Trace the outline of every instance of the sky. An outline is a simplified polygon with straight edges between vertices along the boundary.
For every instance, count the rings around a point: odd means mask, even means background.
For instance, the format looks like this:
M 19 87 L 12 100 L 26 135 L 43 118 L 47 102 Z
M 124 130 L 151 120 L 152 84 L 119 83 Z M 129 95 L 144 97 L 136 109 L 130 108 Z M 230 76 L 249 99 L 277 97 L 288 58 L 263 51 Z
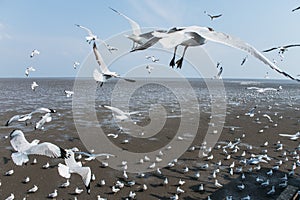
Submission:
M 144 67 L 152 63 L 145 59 L 145 55 L 154 55 L 160 59 L 155 68 L 157 74 L 163 77 L 172 70 L 178 74 L 187 77 L 198 77 L 192 66 L 189 66 L 188 61 L 193 56 L 201 55 L 205 52 L 211 61 L 210 65 L 203 58 L 203 63 L 198 63 L 206 70 L 216 73 L 215 63 L 220 62 L 223 68 L 223 78 L 264 78 L 266 72 L 271 79 L 287 79 L 272 70 L 267 66 L 250 55 L 244 66 L 239 65 L 247 53 L 216 43 L 208 42 L 200 47 L 192 47 L 187 50 L 186 57 L 182 69 L 172 69 L 168 65 L 172 55 L 172 48 L 165 52 L 158 44 L 145 51 L 129 53 L 133 44 L 124 36 L 125 32 L 129 33 L 131 28 L 127 20 L 113 12 L 109 7 L 116 9 L 137 22 L 143 28 L 159 28 L 167 30 L 173 27 L 182 27 L 194 25 L 207 27 L 211 27 L 216 31 L 226 33 L 241 39 L 250 44 L 260 51 L 271 47 L 292 44 L 300 44 L 300 11 L 291 12 L 293 8 L 300 6 L 300 2 L 295 0 L 288 1 L 270 0 L 252 0 L 244 1 L 228 0 L 224 1 L 216 0 L 190 0 L 186 1 L 178 0 L 115 0 L 63 1 L 55 0 L 47 1 L 29 0 L 25 1 L 17 0 L 0 0 L 0 77 L 25 77 L 24 70 L 31 65 L 37 70 L 29 75 L 33 77 L 77 77 L 80 70 L 83 71 L 85 66 L 90 64 L 89 59 L 93 59 L 92 53 L 92 46 L 85 41 L 86 32 L 73 24 L 79 24 L 90 28 L 97 36 L 119 48 L 126 48 L 127 54 L 107 60 L 108 67 L 122 75 Z M 282 62 L 276 51 L 263 54 L 271 60 L 275 59 L 279 67 L 294 76 L 300 74 L 298 63 L 300 51 L 300 47 L 293 47 L 286 52 Z M 213 15 L 222 14 L 220 18 L 211 21 L 204 11 Z M 33 49 L 38 49 L 41 53 L 33 58 L 28 57 Z M 147 71 L 136 70 L 137 76 L 148 76 Z M 82 64 L 78 69 L 73 69 L 73 64 L 76 60 Z M 109 54 L 100 48 L 100 53 Z M 183 48 L 179 48 L 178 53 L 181 54 Z

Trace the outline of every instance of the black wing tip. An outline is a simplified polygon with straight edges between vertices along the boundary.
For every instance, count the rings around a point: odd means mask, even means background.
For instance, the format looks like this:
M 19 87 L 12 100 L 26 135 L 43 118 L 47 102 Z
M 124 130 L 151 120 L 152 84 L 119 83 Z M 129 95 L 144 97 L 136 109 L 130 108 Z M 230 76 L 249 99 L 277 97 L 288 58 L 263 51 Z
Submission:
M 10 134 L 10 139 L 14 138 L 16 136 L 13 136 L 13 133 L 18 129 L 14 129 Z
M 67 154 L 66 150 L 60 147 L 59 148 L 61 153 L 60 157 L 66 159 L 67 157 L 68 159 Z
M 107 7 L 110 9 L 115 12 L 119 14 L 119 12 L 111 7 Z
M 5 124 L 5 126 L 9 126 L 9 119 Z
M 90 182 L 87 187 L 86 185 L 87 194 L 89 194 L 89 196 L 91 191 L 90 186 Z
M 55 113 L 58 112 L 54 109 L 49 109 L 50 111 L 50 113 Z

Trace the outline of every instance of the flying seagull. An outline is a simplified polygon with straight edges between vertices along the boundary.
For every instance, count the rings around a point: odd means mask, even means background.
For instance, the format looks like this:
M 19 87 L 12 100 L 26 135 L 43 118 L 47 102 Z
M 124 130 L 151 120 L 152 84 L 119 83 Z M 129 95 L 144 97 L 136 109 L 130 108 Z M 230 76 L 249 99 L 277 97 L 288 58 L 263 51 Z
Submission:
M 124 79 L 125 81 L 134 82 L 135 82 L 135 80 L 124 78 L 120 76 L 120 75 L 115 72 L 111 72 L 106 65 L 103 60 L 98 50 L 95 42 L 94 41 L 93 50 L 94 54 L 97 62 L 100 68 L 101 72 L 101 73 L 96 69 L 93 74 L 94 79 L 98 82 L 102 82 L 101 83 L 102 86 L 103 82 L 106 82 L 106 80 L 112 78 L 112 77 L 117 78 Z
M 244 65 L 247 60 L 248 56 L 247 54 L 243 59 L 241 63 L 241 66 Z
M 25 71 L 25 75 L 28 77 L 29 76 L 29 72 L 32 71 L 36 71 L 35 68 L 31 67 L 27 67 Z
M 69 149 L 67 149 L 66 152 L 66 158 L 64 159 L 65 163 L 65 164 L 58 163 L 58 171 L 60 175 L 61 176 L 65 178 L 70 179 L 72 173 L 75 173 L 80 175 L 81 176 L 87 190 L 87 193 L 90 194 L 90 187 L 91 175 L 91 171 L 90 167 L 83 167 L 81 162 L 76 162 L 73 151 Z
M 35 49 L 31 52 L 30 57 L 31 58 L 32 58 L 36 55 L 39 55 L 41 53 L 36 49 Z
M 160 39 L 158 38 L 157 38 L 152 35 L 153 31 L 150 31 L 145 33 L 141 33 L 141 29 L 138 23 L 133 20 L 127 16 L 120 12 L 110 7 L 109 7 L 111 10 L 123 17 L 128 21 L 130 25 L 132 30 L 132 34 L 130 35 L 126 35 L 127 38 L 133 41 L 133 45 L 132 49 L 134 49 L 139 45 L 147 45 L 145 44 L 152 45 L 150 44 L 155 43 Z M 161 30 L 157 30 L 160 32 L 165 32 L 167 31 Z
M 84 155 L 88 157 L 84 159 L 88 161 L 89 161 L 93 160 L 97 157 L 106 156 L 104 157 L 108 157 L 112 156 L 110 157 L 115 157 L 115 155 L 105 153 L 101 153 L 97 154 L 84 152 L 77 152 L 77 151 L 74 153 Z
M 147 65 L 146 68 L 149 74 L 151 73 L 154 68 L 155 67 L 153 67 L 149 65 Z
M 218 74 L 213 78 L 218 79 L 222 79 L 221 75 L 223 71 L 223 67 L 220 67 Z
M 74 96 L 74 92 L 73 91 L 65 90 L 64 89 L 64 93 L 65 93 L 67 97 L 72 97 L 73 94 Z
M 248 90 L 254 90 L 259 93 L 263 93 L 267 91 L 280 91 L 281 89 L 281 87 L 277 88 L 278 89 L 274 88 L 270 88 L 266 87 L 268 88 L 253 87 L 247 87 Z
M 31 85 L 31 88 L 34 92 L 36 88 L 36 87 L 40 86 L 34 81 Z
M 263 50 L 263 52 L 268 52 L 278 49 L 279 51 L 278 53 L 282 55 L 284 53 L 289 49 L 287 48 L 300 46 L 300 44 L 290 44 L 292 45 L 287 45 L 283 46 L 273 47 L 269 49 Z
M 152 62 L 158 62 L 159 60 L 159 58 L 155 58 L 155 56 L 148 56 L 147 54 L 146 59 L 151 59 Z
M 81 64 L 79 62 L 75 61 L 73 64 L 73 68 L 75 69 Z
M 298 133 L 292 135 L 290 134 L 279 134 L 279 135 L 284 137 L 288 137 L 292 140 L 298 140 L 296 139 L 300 138 L 300 132 L 296 132 Z
M 211 20 L 213 20 L 222 16 L 222 14 L 215 15 L 211 15 L 205 11 L 203 12 L 209 16 Z
M 125 112 L 121 110 L 118 108 L 110 106 L 105 105 L 101 105 L 98 107 L 102 107 L 110 110 L 113 111 L 114 115 L 115 114 L 114 116 L 119 120 L 124 121 L 122 120 L 126 120 L 130 117 L 128 116 L 139 113 L 138 111 L 130 112 Z
M 175 28 L 176 30 L 170 33 L 154 32 L 153 36 L 161 38 L 159 41 L 164 48 L 175 48 L 173 57 L 170 63 L 170 66 L 173 67 L 175 66 L 175 61 L 176 51 L 178 46 L 184 46 L 183 56 L 176 62 L 178 68 L 182 68 L 183 59 L 186 51 L 188 47 L 193 46 L 198 46 L 202 45 L 206 43 L 206 41 L 211 41 L 219 43 L 235 48 L 242 50 L 250 54 L 264 63 L 270 67 L 274 70 L 293 80 L 300 81 L 300 79 L 297 79 L 285 72 L 278 68 L 274 63 L 269 60 L 261 53 L 253 47 L 247 43 L 239 39 L 224 33 L 214 31 L 212 28 L 196 26 L 191 26 L 183 28 Z
M 76 26 L 83 29 L 87 31 L 88 35 L 89 36 L 84 37 L 86 38 L 86 42 L 90 43 L 89 44 L 93 41 L 95 41 L 99 40 L 97 35 L 93 34 L 93 33 L 89 28 L 76 24 L 75 24 Z
M 299 7 L 293 9 L 292 12 L 293 12 L 300 9 L 300 5 Z
M 36 129 L 44 129 L 43 125 L 47 122 L 51 122 L 52 120 L 51 114 L 49 113 L 47 113 L 43 116 L 42 116 L 40 120 L 36 123 L 35 128 Z
M 39 144 L 39 140 L 34 140 L 30 143 L 28 142 L 24 136 L 24 133 L 20 130 L 14 130 L 10 135 L 10 142 L 13 148 L 16 152 L 11 155 L 12 159 L 15 164 L 20 166 L 24 163 L 27 163 L 29 160 L 28 155 L 42 155 L 53 158 L 63 158 L 67 155 L 66 154 L 65 150 L 53 144 L 48 142 L 44 142 Z

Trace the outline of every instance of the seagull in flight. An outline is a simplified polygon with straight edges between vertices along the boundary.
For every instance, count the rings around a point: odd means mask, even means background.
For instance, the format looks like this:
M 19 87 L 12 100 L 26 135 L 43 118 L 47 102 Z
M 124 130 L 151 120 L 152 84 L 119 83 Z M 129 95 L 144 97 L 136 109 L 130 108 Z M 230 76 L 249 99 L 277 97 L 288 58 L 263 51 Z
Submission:
M 208 15 L 210 17 L 211 21 L 222 16 L 222 14 L 215 15 L 211 15 L 205 11 L 203 12 Z
M 31 58 L 32 58 L 36 55 L 39 55 L 41 53 L 36 49 L 35 49 L 31 52 L 30 57 Z
M 299 7 L 293 9 L 292 12 L 296 11 L 300 9 L 300 5 Z
M 66 156 L 64 160 L 65 162 L 65 164 L 58 163 L 58 171 L 60 175 L 61 176 L 70 180 L 71 174 L 75 173 L 80 175 L 81 176 L 85 186 L 87 190 L 87 193 L 90 194 L 90 183 L 92 175 L 90 167 L 83 167 L 81 162 L 76 162 L 74 155 L 74 153 L 71 149 L 67 149 L 66 152 Z
M 263 93 L 267 91 L 280 91 L 281 87 L 277 88 L 279 89 L 273 88 L 267 88 L 253 87 L 247 87 L 248 90 L 254 90 L 259 93 Z
M 67 97 L 71 97 L 75 94 L 74 93 L 73 91 L 65 90 L 64 89 L 64 93 L 65 93 Z
M 152 62 L 158 62 L 160 60 L 157 58 L 154 57 L 156 56 L 148 56 L 147 54 L 146 59 L 151 59 Z
M 75 69 L 81 64 L 79 62 L 75 61 L 73 64 L 73 68 Z
M 292 47 L 296 47 L 300 46 L 300 44 L 290 44 L 292 45 L 287 45 L 283 46 L 273 47 L 269 49 L 263 50 L 263 52 L 269 52 L 277 49 L 279 50 L 278 54 L 281 55 L 285 53 L 288 49 L 288 48 Z
M 51 122 L 52 120 L 51 113 L 47 113 L 43 116 L 42 116 L 40 120 L 36 123 L 35 128 L 36 129 L 44 129 L 43 125 L 47 122 Z
M 34 140 L 30 143 L 25 139 L 24 133 L 20 130 L 14 130 L 10 135 L 10 142 L 13 148 L 13 149 L 18 152 L 13 152 L 11 156 L 13 161 L 16 165 L 20 166 L 24 163 L 27 163 L 29 160 L 28 155 L 42 155 L 53 158 L 64 158 L 66 155 L 66 151 L 63 149 L 59 147 L 54 144 L 48 142 L 44 142 L 39 144 L 39 140 Z
M 128 116 L 139 113 L 138 111 L 130 112 L 125 112 L 121 110 L 118 108 L 110 106 L 105 105 L 101 105 L 98 107 L 102 107 L 110 110 L 113 111 L 114 115 L 115 114 L 114 116 L 119 120 L 124 121 L 122 120 L 126 120 L 130 117 Z
M 31 88 L 34 92 L 36 88 L 36 87 L 40 86 L 34 81 L 31 85 Z
M 117 78 L 118 78 L 126 80 L 124 81 L 135 82 L 135 80 L 124 78 L 120 76 L 120 75 L 115 72 L 111 72 L 106 65 L 103 60 L 98 50 L 95 42 L 94 41 L 93 47 L 93 51 L 97 62 L 100 68 L 101 72 L 100 72 L 96 69 L 94 70 L 93 75 L 94 79 L 98 82 L 101 82 L 101 86 L 104 84 L 102 83 L 107 81 L 105 80 L 112 78 L 112 77 Z
M 244 65 L 247 60 L 248 56 L 247 54 L 243 59 L 241 63 L 241 66 Z
M 220 67 L 218 74 L 213 78 L 218 79 L 222 79 L 221 75 L 223 71 L 223 67 Z
M 29 76 L 29 72 L 32 71 L 36 71 L 35 68 L 31 67 L 27 67 L 25 71 L 25 75 L 28 77 Z
M 149 65 L 147 65 L 146 68 L 149 74 L 151 73 L 154 68 L 155 67 L 153 67 Z
M 97 41 L 99 40 L 97 35 L 93 34 L 93 33 L 89 28 L 76 24 L 75 24 L 76 26 L 83 29 L 87 31 L 88 35 L 89 36 L 84 37 L 86 38 L 86 42 L 90 43 L 89 44 L 93 41 Z
M 107 157 L 114 157 L 116 156 L 111 154 L 105 153 L 101 153 L 97 154 L 85 152 L 74 152 L 77 154 L 84 155 L 88 157 L 84 159 L 87 161 L 90 161 L 96 159 L 94 158 L 104 156 Z
M 292 140 L 297 140 L 300 136 L 300 132 L 296 132 L 298 133 L 292 135 L 290 134 L 279 134 L 279 135 L 284 137 L 288 137 Z
M 173 67 L 175 66 L 175 59 L 176 53 L 178 46 L 184 46 L 184 50 L 181 58 L 176 61 L 177 68 L 181 68 L 182 66 L 184 56 L 188 47 L 193 46 L 197 46 L 204 45 L 207 41 L 211 41 L 219 43 L 235 48 L 239 49 L 246 52 L 250 54 L 267 65 L 274 70 L 293 80 L 300 81 L 279 68 L 272 62 L 268 59 L 261 53 L 253 47 L 247 43 L 239 39 L 224 33 L 214 31 L 212 28 L 196 26 L 188 26 L 190 27 L 178 28 L 173 29 L 173 31 L 167 33 L 157 32 L 151 33 L 156 37 L 160 38 L 159 41 L 164 48 L 174 48 L 174 52 L 173 57 L 170 63 L 170 66 Z M 141 44 L 141 46 L 135 50 L 140 50 L 144 49 Z

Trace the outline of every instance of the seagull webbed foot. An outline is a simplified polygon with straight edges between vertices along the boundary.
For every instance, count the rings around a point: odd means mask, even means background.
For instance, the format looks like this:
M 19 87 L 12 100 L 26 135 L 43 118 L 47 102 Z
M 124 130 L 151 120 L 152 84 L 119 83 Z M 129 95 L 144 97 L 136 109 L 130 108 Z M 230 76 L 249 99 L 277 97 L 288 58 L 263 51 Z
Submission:
M 175 65 L 175 55 L 170 62 L 169 65 L 170 66 L 173 68 Z
M 183 61 L 183 57 L 181 58 L 180 59 L 176 61 L 177 68 L 181 69 Z

